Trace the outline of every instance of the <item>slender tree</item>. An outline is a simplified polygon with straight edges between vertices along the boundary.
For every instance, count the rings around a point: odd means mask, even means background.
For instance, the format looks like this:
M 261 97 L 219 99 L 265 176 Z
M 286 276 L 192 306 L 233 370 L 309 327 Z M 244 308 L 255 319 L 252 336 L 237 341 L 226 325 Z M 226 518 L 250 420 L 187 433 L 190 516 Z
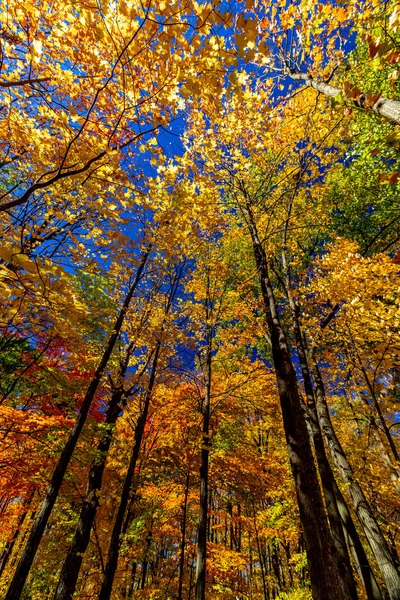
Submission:
M 160 329 L 159 338 L 156 344 L 148 383 L 145 393 L 142 407 L 138 416 L 134 434 L 134 440 L 127 472 L 125 478 L 117 512 L 111 536 L 103 579 L 99 596 L 99 600 L 109 600 L 111 596 L 114 579 L 118 564 L 121 534 L 123 529 L 126 511 L 128 504 L 136 467 L 141 447 L 155 383 L 160 355 L 162 349 L 164 329 L 166 326 L 166 320 L 171 310 L 174 299 L 183 273 L 184 265 L 176 268 L 171 284 L 165 307 L 163 322 Z
M 130 303 L 141 277 L 150 253 L 150 247 L 148 247 L 143 254 L 138 267 L 136 273 L 114 325 L 113 329 L 93 377 L 89 385 L 76 420 L 61 454 L 53 474 L 44 499 L 28 538 L 27 542 L 6 595 L 6 600 L 19 600 L 37 550 L 63 481 L 68 466 L 85 422 L 99 384 L 106 368 L 121 330 Z
M 319 485 L 316 467 L 310 443 L 305 419 L 297 384 L 296 374 L 291 359 L 286 337 L 278 316 L 274 294 L 270 278 L 265 252 L 260 241 L 249 195 L 246 189 L 242 187 L 240 191 L 243 195 L 242 209 L 251 238 L 258 271 L 266 315 L 281 405 L 290 460 L 295 483 L 308 558 L 312 590 L 315 599 L 342 598 L 349 598 L 339 567 L 338 559 L 330 531 Z
M 195 595 L 195 600 L 205 600 L 206 588 L 207 535 L 209 495 L 208 491 L 209 485 L 209 464 L 210 442 L 210 421 L 211 399 L 212 357 L 213 330 L 214 328 L 211 320 L 213 317 L 213 311 L 211 303 L 209 273 L 207 275 L 207 291 L 205 303 L 206 338 L 206 342 L 204 366 L 205 384 L 204 391 L 204 398 L 202 404 L 202 416 L 203 420 L 202 427 L 201 462 L 200 469 L 200 504 L 197 551 Z

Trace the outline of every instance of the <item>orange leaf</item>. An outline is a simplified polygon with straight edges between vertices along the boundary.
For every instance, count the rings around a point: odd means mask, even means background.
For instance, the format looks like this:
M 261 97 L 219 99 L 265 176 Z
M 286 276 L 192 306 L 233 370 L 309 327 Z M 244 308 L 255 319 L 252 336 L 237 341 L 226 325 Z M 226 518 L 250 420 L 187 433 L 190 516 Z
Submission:
M 399 183 L 398 182 L 400 178 L 400 171 L 395 171 L 389 178 L 389 182 L 393 184 Z

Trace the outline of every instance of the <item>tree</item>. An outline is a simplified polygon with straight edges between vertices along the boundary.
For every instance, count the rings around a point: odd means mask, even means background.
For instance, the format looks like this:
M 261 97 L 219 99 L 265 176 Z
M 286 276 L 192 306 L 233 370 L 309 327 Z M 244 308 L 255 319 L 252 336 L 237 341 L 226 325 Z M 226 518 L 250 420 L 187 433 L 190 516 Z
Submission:
M 391 2 L 310 3 L 210 2 L 105 2 L 97 6 L 11 0 L 0 12 L 0 237 L 0 463 L 1 471 L 0 596 L 7 598 L 136 598 L 306 600 L 400 598 L 398 523 L 399 458 L 398 429 L 399 395 L 398 206 L 398 8 Z
M 31 531 L 23 554 L 20 560 L 13 579 L 8 590 L 6 598 L 9 600 L 20 597 L 27 577 L 41 539 L 61 486 L 67 468 L 85 422 L 96 392 L 117 340 L 122 327 L 127 310 L 146 263 L 151 248 L 147 248 L 144 252 L 133 281 L 129 288 L 122 307 L 115 322 L 113 330 L 108 340 L 102 356 L 99 362 L 95 373 L 88 387 L 76 420 L 61 454 L 48 488 L 46 495 Z

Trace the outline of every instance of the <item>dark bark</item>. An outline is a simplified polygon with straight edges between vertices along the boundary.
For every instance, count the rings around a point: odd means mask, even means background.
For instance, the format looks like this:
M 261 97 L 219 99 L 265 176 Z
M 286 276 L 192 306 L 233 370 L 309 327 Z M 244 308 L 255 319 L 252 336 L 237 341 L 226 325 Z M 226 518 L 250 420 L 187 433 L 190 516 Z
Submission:
M 272 570 L 273 570 L 277 586 L 279 592 L 282 591 L 282 583 L 281 578 L 280 567 L 279 563 L 280 563 L 276 548 L 277 547 L 272 547 L 272 548 L 269 552 Z
M 208 329 L 207 336 L 207 349 L 205 369 L 206 380 L 204 400 L 202 414 L 203 412 L 202 444 L 200 474 L 200 507 L 197 550 L 196 576 L 195 593 L 195 600 L 205 600 L 206 574 L 207 538 L 208 503 L 209 499 L 208 494 L 209 447 L 210 439 L 209 433 L 210 415 L 211 375 L 212 357 L 212 338 L 213 334 L 212 327 L 207 323 L 210 316 L 209 312 L 208 299 L 207 300 L 206 320 Z
M 291 294 L 290 283 L 287 278 L 286 289 L 292 314 L 292 318 L 296 344 L 307 402 L 306 412 L 309 418 L 309 426 L 311 438 L 313 443 L 322 485 L 324 498 L 333 541 L 338 559 L 338 567 L 344 582 L 346 592 L 349 598 L 357 600 L 358 596 L 345 537 L 335 495 L 335 482 L 333 473 L 326 455 L 324 443 L 317 416 L 313 386 L 299 320 L 298 308 Z M 286 261 L 284 258 L 284 266 Z
M 253 510 L 253 517 L 255 532 L 256 542 L 257 546 L 257 550 L 261 571 L 262 580 L 263 588 L 264 600 L 269 600 L 269 592 L 267 584 L 267 580 L 265 570 L 265 563 L 262 556 L 257 524 L 256 519 L 256 515 L 255 511 L 254 500 L 252 504 Z
M 19 517 L 16 529 L 13 534 L 12 538 L 6 544 L 0 556 L 0 576 L 1 576 L 5 568 L 12 553 L 15 544 L 19 536 L 22 527 L 27 515 L 34 496 L 35 491 L 33 490 L 23 502 L 23 511 Z
M 134 588 L 135 580 L 136 576 L 137 564 L 135 561 L 132 565 L 130 579 L 126 595 L 127 598 L 132 598 L 134 593 Z
M 107 561 L 105 572 L 99 596 L 99 600 L 109 600 L 111 596 L 113 583 L 118 562 L 121 534 L 124 528 L 124 519 L 127 509 L 135 471 L 138 459 L 143 437 L 157 372 L 158 362 L 162 345 L 162 337 L 160 337 L 156 345 L 148 384 L 144 399 L 143 407 L 136 424 L 134 435 L 134 443 L 127 472 L 126 474 L 119 505 L 109 545 Z M 165 314 L 164 321 L 161 327 L 161 336 L 165 325 L 165 320 L 171 308 L 173 300 L 175 296 L 182 272 L 182 269 L 176 271 L 172 284 L 165 309 Z M 129 524 L 129 515 L 126 516 L 125 524 Z
M 0 87 L 4 88 L 19 87 L 19 86 L 32 85 L 36 83 L 41 83 L 46 82 L 51 80 L 51 78 L 47 77 L 45 78 L 30 78 L 23 80 L 4 81 L 0 81 Z
M 350 548 L 358 573 L 366 591 L 368 600 L 382 600 L 382 596 L 353 522 L 346 503 L 338 487 L 326 454 L 323 438 L 318 418 L 312 379 L 309 368 L 306 341 L 302 334 L 299 318 L 299 308 L 291 293 L 290 269 L 286 258 L 287 232 L 293 204 L 294 194 L 288 205 L 288 216 L 284 226 L 282 250 L 282 261 L 284 272 L 284 284 L 292 315 L 295 338 L 307 401 L 305 409 L 307 414 L 310 433 L 313 442 L 322 484 L 327 512 L 333 538 L 339 559 L 339 566 L 347 585 L 348 592 L 352 598 L 357 598 L 357 591 L 349 557 L 348 548 Z M 337 303 L 329 314 L 320 324 L 321 329 L 326 328 L 341 306 Z
M 314 600 L 330 600 L 349 599 L 337 562 L 337 556 L 324 507 L 317 472 L 297 383 L 296 373 L 291 358 L 286 336 L 279 320 L 265 252 L 260 241 L 253 215 L 250 201 L 245 190 L 241 190 L 247 202 L 244 211 L 252 241 L 255 259 L 259 275 L 270 338 L 274 366 L 281 406 L 291 468 L 293 474 L 306 548 L 312 591 Z
M 229 521 L 229 532 L 230 550 L 234 550 L 233 549 L 235 545 L 234 533 L 233 520 L 233 506 L 231 502 L 229 501 L 227 506 L 227 510 L 230 518 Z
M 45 189 L 50 187 L 59 181 L 66 178 L 72 178 L 83 173 L 89 172 L 92 166 L 96 167 L 100 160 L 107 156 L 107 151 L 103 150 L 91 158 L 80 167 L 75 169 L 71 168 L 66 170 L 56 169 L 43 173 L 39 179 L 34 184 L 30 185 L 24 193 L 19 197 L 4 203 L 0 205 L 0 212 L 7 211 L 14 207 L 26 204 L 32 195 L 38 190 Z M 156 130 L 156 127 L 153 127 L 134 135 L 120 146 L 110 148 L 122 150 L 147 134 L 152 133 Z
M 335 480 L 333 480 L 334 486 L 334 490 L 346 540 L 359 576 L 365 589 L 368 600 L 383 600 L 383 596 L 378 585 L 363 546 L 344 498 Z
M 318 464 L 328 517 L 333 539 L 339 559 L 339 568 L 343 578 L 346 583 L 349 598 L 358 598 L 356 585 L 353 574 L 345 536 L 334 490 L 335 486 L 334 474 L 327 458 L 320 429 L 316 420 L 315 407 L 309 411 L 312 422 L 312 433 L 316 457 Z
M 179 573 L 178 586 L 178 595 L 177 600 L 183 600 L 182 594 L 183 588 L 184 564 L 185 557 L 186 537 L 187 515 L 187 508 L 188 498 L 190 479 L 190 471 L 188 470 L 186 478 L 184 499 L 182 509 L 182 533 L 180 553 Z
M 284 548 L 285 552 L 288 571 L 289 577 L 289 583 L 290 587 L 293 587 L 294 583 L 291 562 L 290 542 L 286 543 L 288 544 L 282 544 Z
M 107 563 L 101 589 L 99 596 L 99 600 L 109 600 L 111 596 L 112 588 L 119 557 L 120 538 L 132 483 L 136 466 L 138 459 L 154 386 L 158 362 L 161 346 L 161 341 L 159 341 L 156 347 L 149 381 L 144 400 L 143 407 L 136 424 L 134 436 L 134 442 L 130 460 L 124 483 L 119 505 L 112 533 L 108 551 Z
M 194 557 L 193 556 L 193 560 L 190 566 L 190 572 L 189 587 L 188 600 L 191 600 L 192 595 L 192 591 L 194 587 L 193 581 L 193 577 L 195 569 Z
M 24 550 L 8 590 L 5 600 L 19 600 L 40 542 L 60 489 L 68 466 L 85 422 L 99 384 L 112 353 L 117 340 L 134 292 L 139 282 L 150 252 L 150 246 L 144 253 L 136 273 L 134 280 L 129 289 L 110 336 L 103 354 L 85 395 L 75 423 L 70 433 L 53 474 L 43 502 L 31 531 Z
M 147 558 L 149 550 L 150 550 L 152 541 L 152 530 L 151 528 L 149 529 L 146 541 L 146 546 L 143 563 L 142 562 L 142 566 L 141 587 L 140 585 L 141 590 L 144 590 L 146 586 L 147 577 L 149 562 Z
M 316 454 L 327 508 L 328 516 L 339 557 L 344 562 L 346 571 L 348 570 L 347 562 L 349 558 L 347 548 L 350 550 L 356 569 L 367 595 L 367 600 L 384 600 L 356 529 L 345 500 L 338 487 L 323 446 L 323 442 L 320 430 L 318 435 L 313 434 Z M 342 533 L 338 532 L 338 523 L 341 527 Z M 315 423 L 311 426 L 315 429 Z M 345 571 L 345 576 L 349 576 Z M 345 543 L 343 547 L 343 539 Z
M 99 503 L 98 494 L 101 488 L 104 470 L 112 440 L 115 423 L 122 410 L 121 403 L 124 393 L 123 382 L 133 347 L 132 343 L 128 348 L 124 360 L 120 366 L 118 377 L 121 383 L 113 392 L 107 407 L 105 422 L 106 428 L 99 442 L 89 473 L 85 498 L 82 506 L 79 520 L 75 530 L 74 535 L 62 568 L 54 598 L 54 600 L 68 600 L 72 599 L 76 586 L 84 554 L 90 541 L 90 536 Z
M 238 530 L 237 541 L 238 539 L 237 548 L 238 552 L 241 552 L 242 550 L 242 540 L 241 542 L 242 534 L 241 515 L 241 506 L 239 502 L 237 506 L 238 510 Z
M 142 572 L 140 589 L 143 590 L 145 587 L 147 574 L 148 564 L 147 560 L 144 560 L 142 564 Z
M 356 513 L 375 558 L 388 591 L 391 600 L 400 600 L 400 575 L 388 545 L 371 508 L 358 481 L 354 478 L 354 474 L 334 430 L 327 405 L 322 381 L 318 366 L 314 361 L 309 361 L 311 373 L 313 377 L 317 410 L 320 425 L 333 459 L 340 475 L 346 485 Z
M 349 598 L 358 598 L 355 580 L 354 579 L 349 555 L 345 537 L 334 491 L 334 476 L 328 460 L 326 454 L 321 433 L 316 416 L 314 407 L 308 407 L 308 414 L 310 418 L 311 433 L 312 437 L 322 485 L 326 508 L 327 512 L 333 540 L 339 560 L 339 569 L 346 584 Z
M 286 69 L 284 73 L 296 81 L 303 81 L 306 86 L 310 87 L 327 96 L 333 98 L 337 97 L 341 93 L 341 89 L 328 83 L 315 79 L 310 75 L 306 73 L 296 72 Z M 379 97 L 373 106 L 367 108 L 377 114 L 397 123 L 400 123 L 400 101 L 390 99 L 383 97 Z M 355 106 L 365 109 L 366 94 L 361 94 L 356 100 L 352 101 Z

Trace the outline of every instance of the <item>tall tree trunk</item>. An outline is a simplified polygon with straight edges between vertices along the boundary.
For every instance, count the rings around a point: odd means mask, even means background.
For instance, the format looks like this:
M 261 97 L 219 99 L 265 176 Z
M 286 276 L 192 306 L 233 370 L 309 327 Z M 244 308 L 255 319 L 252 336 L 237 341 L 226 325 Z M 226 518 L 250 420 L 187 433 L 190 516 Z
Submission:
M 136 560 L 132 565 L 130 576 L 130 580 L 127 591 L 126 596 L 129 599 L 133 597 L 135 580 L 136 576 L 137 565 Z
M 85 422 L 96 392 L 117 340 L 134 292 L 140 280 L 151 249 L 150 245 L 143 254 L 133 282 L 130 287 L 126 296 L 122 307 L 116 320 L 101 359 L 90 383 L 78 414 L 76 421 L 70 433 L 53 474 L 43 502 L 29 536 L 24 550 L 8 590 L 5 600 L 19 600 L 40 542 L 60 489 L 68 466 Z
M 254 501 L 252 501 L 253 518 L 254 524 L 256 541 L 258 557 L 260 566 L 262 579 L 263 589 L 264 600 L 269 600 L 269 592 L 267 584 L 267 577 L 265 571 L 265 563 L 262 556 L 258 530 L 256 519 L 256 517 Z
M 277 587 L 279 593 L 283 590 L 282 585 L 280 569 L 279 564 L 279 559 L 276 547 L 272 546 L 269 553 L 271 564 L 272 569 L 274 573 L 275 578 Z
M 151 528 L 148 532 L 146 540 L 146 546 L 145 550 L 144 557 L 142 564 L 141 589 L 142 590 L 144 590 L 146 586 L 147 576 L 149 563 L 148 558 L 148 554 L 151 546 L 152 540 L 152 530 Z
M 333 482 L 335 494 L 344 532 L 348 546 L 352 555 L 354 563 L 367 595 L 367 600 L 383 600 L 383 596 L 381 592 L 359 536 L 350 513 L 346 502 L 334 478 Z
M 229 523 L 230 521 L 229 532 L 230 546 L 230 550 L 233 550 L 236 545 L 235 537 L 234 535 L 233 514 L 233 506 L 231 502 L 229 502 L 228 507 L 227 507 L 230 518 Z
M 318 417 L 323 433 L 338 471 L 347 487 L 356 513 L 375 558 L 390 596 L 391 600 L 400 600 L 400 575 L 390 550 L 377 521 L 360 485 L 354 478 L 353 472 L 334 430 L 327 405 L 321 376 L 317 363 L 310 358 L 309 363 L 315 386 L 315 394 Z
M 294 584 L 293 575 L 291 561 L 290 545 L 290 541 L 286 543 L 288 544 L 284 544 L 281 542 L 284 548 L 285 552 L 288 571 L 289 577 L 289 584 L 292 588 Z
M 295 72 L 289 69 L 285 69 L 285 74 L 295 80 L 304 82 L 305 85 L 313 88 L 319 92 L 329 97 L 334 98 L 338 96 L 342 91 L 341 89 L 328 83 L 315 79 L 308 73 Z M 384 97 L 380 97 L 373 106 L 368 106 L 368 109 L 386 118 L 386 119 L 400 123 L 400 101 L 389 99 Z M 355 100 L 351 102 L 359 108 L 365 108 L 366 94 L 363 93 Z
M 210 311 L 207 298 L 206 316 L 207 330 L 207 343 L 205 368 L 206 372 L 205 393 L 202 414 L 203 412 L 202 442 L 200 476 L 200 508 L 198 534 L 196 570 L 195 600 L 205 600 L 206 572 L 207 542 L 208 498 L 209 445 L 210 441 L 209 431 L 210 415 L 211 374 L 212 360 L 212 341 L 213 331 L 212 327 L 209 323 Z
M 134 435 L 134 443 L 127 472 L 122 491 L 119 505 L 112 533 L 108 551 L 107 562 L 99 596 L 99 600 L 109 600 L 111 596 L 113 583 L 118 562 L 121 532 L 123 531 L 124 523 L 124 518 L 128 505 L 130 492 L 139 455 L 151 400 L 157 372 L 158 362 L 162 345 L 162 335 L 164 328 L 166 318 L 170 311 L 177 289 L 181 276 L 182 270 L 176 272 L 173 280 L 165 309 L 165 314 L 163 323 L 161 327 L 160 337 L 156 345 L 149 381 L 144 400 L 142 411 L 138 418 Z M 125 522 L 128 527 L 129 514 Z
M 344 498 L 338 487 L 330 465 L 326 455 L 319 425 L 317 434 L 315 420 L 316 416 L 313 409 L 310 418 L 313 421 L 311 425 L 317 459 L 330 523 L 334 540 L 338 551 L 339 557 L 343 560 L 343 555 L 341 551 L 344 542 L 346 550 L 346 562 L 348 559 L 347 547 L 350 551 L 358 574 L 365 589 L 368 600 L 383 600 L 383 597 L 358 534 Z M 342 533 L 338 533 L 338 525 L 341 527 Z
M 119 387 L 113 391 L 112 395 L 107 407 L 104 432 L 98 444 L 95 456 L 91 466 L 88 478 L 85 498 L 82 507 L 78 523 L 75 529 L 74 536 L 63 564 L 56 591 L 53 600 L 68 600 L 72 599 L 75 589 L 84 554 L 89 543 L 91 531 L 96 515 L 99 503 L 98 494 L 101 488 L 104 470 L 113 436 L 114 427 L 122 408 L 120 404 L 124 394 L 123 383 L 133 348 L 132 342 L 127 349 L 124 361 L 121 363 L 118 374 Z
M 147 559 L 144 559 L 143 563 L 142 561 L 142 569 L 141 582 L 140 589 L 143 590 L 144 590 L 146 582 L 148 565 Z
M 346 539 L 334 490 L 335 483 L 333 473 L 326 455 L 324 444 L 320 429 L 316 418 L 315 407 L 307 406 L 307 412 L 310 418 L 310 434 L 312 437 L 322 485 L 326 508 L 333 540 L 339 559 L 339 569 L 346 584 L 349 597 L 354 599 L 358 598 L 356 584 L 353 575 Z
M 186 538 L 187 514 L 188 495 L 189 491 L 190 477 L 190 473 L 189 468 L 186 476 L 185 489 L 184 500 L 182 510 L 182 533 L 180 553 L 179 573 L 178 586 L 178 595 L 177 600 L 183 600 L 182 593 L 183 587 L 184 565 L 185 554 Z
M 272 285 L 270 280 L 266 255 L 259 238 L 252 210 L 251 203 L 246 190 L 242 190 L 246 203 L 244 211 L 252 241 L 255 259 L 258 270 L 271 343 L 272 353 L 282 412 L 287 445 L 296 491 L 307 554 L 312 591 L 314 600 L 349 600 L 344 581 L 340 573 L 337 556 L 326 515 L 304 414 L 298 389 L 296 374 L 291 358 L 286 336 L 280 322 L 276 307 Z
M 316 410 L 314 392 L 299 320 L 299 309 L 291 293 L 291 286 L 285 252 L 283 250 L 282 259 L 285 275 L 285 290 L 288 298 L 292 316 L 293 328 L 307 402 L 306 413 L 307 411 L 310 434 L 313 443 L 322 485 L 323 493 L 333 541 L 339 561 L 338 566 L 346 587 L 347 595 L 354 600 L 358 598 L 356 583 L 353 574 L 345 536 L 340 515 L 337 504 L 334 486 L 334 476 L 327 457 Z M 286 248 L 286 238 L 282 247 Z
M 129 499 L 129 495 L 140 450 L 154 386 L 158 362 L 161 346 L 161 341 L 159 341 L 156 347 L 148 386 L 146 392 L 142 411 L 138 418 L 134 435 L 134 443 L 128 468 L 124 483 L 116 518 L 113 529 L 109 546 L 106 567 L 101 589 L 99 596 L 99 600 L 110 600 L 114 578 L 118 562 L 120 538 L 125 513 Z
M 238 541 L 237 546 L 237 551 L 240 553 L 242 549 L 242 534 L 241 515 L 241 507 L 240 503 L 237 504 L 238 512 L 238 530 L 237 537 Z
M 194 587 L 193 580 L 193 576 L 195 568 L 194 561 L 194 556 L 192 559 L 192 562 L 190 566 L 190 574 L 189 585 L 188 600 L 191 600 L 192 595 L 192 591 Z
M 252 598 L 253 582 L 253 555 L 251 542 L 251 538 L 250 531 L 248 531 L 248 544 L 249 556 L 248 560 L 249 564 L 249 580 L 251 592 L 251 596 Z
M 12 553 L 15 544 L 17 540 L 22 527 L 27 515 L 34 496 L 35 490 L 32 490 L 28 496 L 23 502 L 23 511 L 19 517 L 16 528 L 13 534 L 11 539 L 7 542 L 0 556 L 0 576 L 1 576 L 5 568 Z
M 17 553 L 15 553 L 12 557 L 10 565 L 12 569 L 18 562 L 19 557 Z M 27 537 L 28 533 L 29 532 L 25 530 L 23 533 L 22 538 L 20 542 L 20 546 L 22 547 L 24 542 Z M 36 510 L 35 510 L 31 513 L 29 521 L 33 523 L 36 517 Z M 29 525 L 28 528 L 29 530 Z

